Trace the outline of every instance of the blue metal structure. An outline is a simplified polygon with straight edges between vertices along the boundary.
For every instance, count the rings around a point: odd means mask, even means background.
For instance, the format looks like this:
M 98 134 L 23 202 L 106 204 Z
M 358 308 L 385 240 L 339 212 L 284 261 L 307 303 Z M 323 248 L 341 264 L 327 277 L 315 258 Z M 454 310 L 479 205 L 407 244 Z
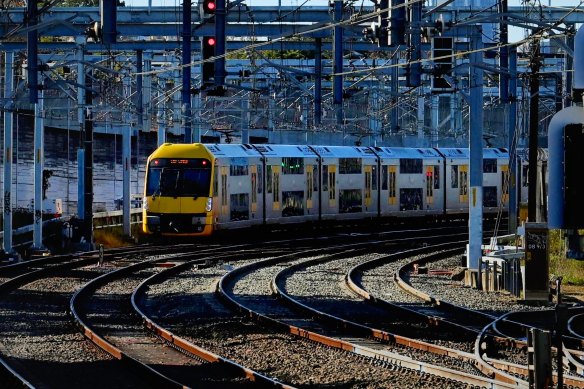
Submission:
M 0 50 L 15 52 L 27 48 L 29 103 L 15 92 L 11 105 L 35 108 L 39 141 L 44 124 L 59 127 L 58 119 L 47 113 L 65 109 L 53 103 L 59 99 L 37 100 L 39 73 L 63 89 L 45 91 L 70 96 L 77 95 L 78 129 L 83 132 L 86 128 L 88 107 L 97 116 L 101 106 L 115 113 L 124 132 L 132 136 L 130 121 L 137 116 L 137 134 L 151 131 L 151 119 L 156 116 L 160 143 L 167 133 L 176 132 L 187 142 L 211 135 L 221 137 L 215 129 L 232 127 L 272 142 L 297 133 L 307 142 L 330 143 L 331 134 L 337 134 L 343 143 L 365 142 L 395 145 L 469 143 L 475 150 L 484 146 L 481 114 L 488 121 L 501 116 L 497 106 L 509 113 L 497 146 L 515 148 L 521 142 L 516 138 L 518 112 L 528 104 L 522 98 L 516 77 L 526 69 L 517 69 L 517 54 L 513 47 L 507 48 L 506 25 L 519 25 L 532 30 L 543 29 L 551 33 L 573 33 L 572 24 L 584 21 L 581 14 L 555 8 L 546 9 L 547 20 L 524 19 L 520 14 L 521 7 L 508 7 L 504 0 L 499 9 L 473 10 L 449 4 L 422 8 L 422 2 L 380 1 L 382 15 L 376 14 L 371 4 L 358 8 L 342 0 L 334 0 L 331 7 L 250 7 L 239 1 L 226 9 L 225 0 L 219 0 L 212 19 L 186 1 L 180 16 L 173 7 L 117 7 L 115 0 L 102 0 L 99 8 L 54 8 L 38 16 L 37 0 L 29 0 L 26 8 L 0 9 Z M 456 86 L 456 95 L 430 95 L 428 81 L 438 62 L 428 54 L 433 37 L 454 37 L 452 69 L 444 76 Z M 217 39 L 214 83 L 226 96 L 195 95 L 193 103 L 193 84 L 200 80 L 200 51 L 191 44 L 200 36 L 213 36 Z M 85 73 L 91 68 L 108 86 L 107 93 L 121 95 L 120 73 L 132 74 L 131 84 L 137 99 L 112 99 L 112 95 L 95 94 L 93 108 L 85 104 Z M 392 47 L 363 39 L 362 30 L 376 19 L 391 26 Z M 499 42 L 482 42 L 488 50 L 468 53 L 479 46 L 473 34 L 480 25 L 500 24 Z M 571 55 L 569 41 L 545 52 L 546 65 L 564 69 L 559 61 Z M 34 178 L 40 193 L 35 193 L 35 211 L 42 211 L 42 149 Z M 471 171 L 471 190 L 476 189 L 474 200 L 480 202 L 479 163 L 475 159 Z M 510 215 L 516 215 L 515 164 L 510 167 Z M 99 19 L 101 31 L 97 41 L 88 40 L 84 31 Z M 83 217 L 87 212 L 87 189 L 80 189 L 78 214 Z M 482 84 L 483 72 L 499 75 L 500 85 Z M 294 50 L 302 51 L 302 57 L 289 61 L 283 55 Z M 24 89 L 19 78 L 5 95 Z M 425 116 L 428 109 L 436 121 L 431 129 Z M 267 51 L 280 51 L 280 61 L 273 61 Z M 5 114 L 5 133 L 11 129 L 9 114 Z M 472 214 L 473 226 L 479 228 L 479 214 Z M 129 203 L 129 190 L 124 190 L 124 204 Z M 544 99 L 547 85 L 543 82 L 540 94 Z M 69 76 L 60 70 L 66 67 L 73 69 Z M 468 113 L 463 133 L 461 119 Z M 103 126 L 96 122 L 95 131 L 103 131 Z M 41 50 L 51 50 L 50 54 L 36 55 Z M 472 257 L 476 259 L 476 246 L 473 242 Z M 445 101 L 451 101 L 446 111 L 443 106 Z M 383 136 L 389 126 L 391 136 Z M 83 158 L 77 164 L 85 169 Z M 499 52 L 499 62 L 492 57 Z M 552 24 L 559 19 L 565 24 Z M 46 38 L 39 42 L 39 33 Z

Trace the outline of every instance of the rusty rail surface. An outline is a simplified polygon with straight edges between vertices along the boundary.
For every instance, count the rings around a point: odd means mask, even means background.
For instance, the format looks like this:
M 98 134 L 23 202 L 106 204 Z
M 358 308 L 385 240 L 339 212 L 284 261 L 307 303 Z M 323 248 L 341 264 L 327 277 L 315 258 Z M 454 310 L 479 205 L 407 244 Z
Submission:
M 268 266 L 302 255 L 315 255 L 320 250 L 312 250 L 305 252 L 299 252 L 292 256 L 284 256 L 280 258 L 274 258 L 251 264 L 237 268 L 223 276 L 217 286 L 217 291 L 228 304 L 249 315 L 252 319 L 269 324 L 285 332 L 332 347 L 380 360 L 414 370 L 490 388 L 515 388 L 515 385 L 448 369 L 435 366 L 422 362 L 417 362 L 395 353 L 381 352 L 368 347 L 364 347 L 349 341 L 332 337 L 286 323 L 254 311 L 241 303 L 226 290 L 226 285 L 242 275 L 264 266 Z M 451 355 L 451 350 L 441 349 L 440 347 L 393 335 L 382 331 L 376 330 L 343 320 L 305 306 L 313 315 L 335 321 L 340 328 L 358 328 L 361 332 L 366 331 L 367 335 L 376 337 L 380 340 L 399 342 L 404 345 L 424 350 L 432 350 L 443 355 Z M 286 294 L 277 290 L 274 279 L 271 284 L 272 288 L 276 288 L 274 292 L 285 298 Z M 463 353 L 468 358 L 472 358 L 471 354 Z M 293 302 L 301 307 L 301 303 Z M 345 251 L 350 245 L 345 245 Z

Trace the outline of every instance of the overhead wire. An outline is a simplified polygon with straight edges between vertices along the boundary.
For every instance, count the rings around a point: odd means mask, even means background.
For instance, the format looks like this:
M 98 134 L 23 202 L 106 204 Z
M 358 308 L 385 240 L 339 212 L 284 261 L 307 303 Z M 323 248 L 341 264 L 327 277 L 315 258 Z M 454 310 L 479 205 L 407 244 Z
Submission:
M 404 3 L 396 6 L 378 10 L 364 15 L 359 15 L 353 18 L 338 22 L 328 23 L 324 26 L 312 27 L 302 31 L 293 33 L 288 35 L 275 38 L 268 37 L 267 41 L 248 45 L 246 46 L 218 56 L 211 57 L 205 60 L 195 61 L 187 64 L 183 64 L 170 68 L 138 73 L 134 73 L 134 75 L 150 75 L 199 65 L 205 62 L 210 62 L 227 56 L 228 55 L 233 55 L 266 46 L 272 45 L 278 43 L 287 39 L 300 38 L 306 35 L 339 27 L 348 26 L 361 23 L 376 17 L 381 13 L 408 6 Z M 424 0 L 414 0 L 408 3 L 411 4 L 426 1 Z
M 205 60 L 194 61 L 187 64 L 183 64 L 156 70 L 152 70 L 148 72 L 134 73 L 131 75 L 153 75 L 199 65 L 205 62 L 210 62 L 228 55 L 234 55 L 278 43 L 287 40 L 285 39 L 299 38 L 306 35 L 340 26 L 345 26 L 358 24 L 376 17 L 381 13 L 407 6 L 405 3 L 379 10 L 335 23 L 328 23 L 324 26 L 315 27 L 288 35 L 272 39 L 268 38 L 268 41 L 254 43 L 239 49 L 234 50 L 219 56 L 215 56 Z M 378 71 L 395 67 L 403 67 L 411 64 L 420 63 L 428 63 L 443 59 L 454 58 L 467 55 L 478 52 L 484 52 L 498 49 L 504 47 L 519 47 L 537 37 L 543 37 L 545 33 L 562 23 L 569 15 L 577 10 L 580 5 L 584 4 L 584 0 L 581 0 L 578 5 L 568 10 L 568 12 L 552 25 L 540 29 L 529 36 L 521 40 L 504 44 L 499 44 L 474 50 L 459 51 L 450 55 L 423 58 L 418 60 L 395 64 L 378 66 L 372 69 L 354 69 L 354 70 L 332 73 L 331 76 L 343 76 L 364 73 L 373 73 Z M 549 39 L 556 39 L 571 35 L 566 33 L 546 37 Z M 415 0 L 409 3 L 421 2 L 425 0 Z

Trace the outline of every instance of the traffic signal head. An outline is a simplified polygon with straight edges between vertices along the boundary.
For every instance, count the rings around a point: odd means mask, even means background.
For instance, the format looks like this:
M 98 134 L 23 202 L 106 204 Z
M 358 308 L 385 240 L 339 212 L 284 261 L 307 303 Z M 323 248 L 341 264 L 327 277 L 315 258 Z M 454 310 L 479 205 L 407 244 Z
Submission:
M 216 0 L 203 0 L 203 9 L 204 13 L 209 14 L 214 14 L 216 10 Z
M 213 84 L 215 76 L 215 64 L 214 60 L 209 59 L 215 56 L 216 38 L 213 36 L 204 36 L 202 40 L 201 55 L 202 60 L 204 61 L 201 66 L 202 81 L 203 87 L 207 84 Z

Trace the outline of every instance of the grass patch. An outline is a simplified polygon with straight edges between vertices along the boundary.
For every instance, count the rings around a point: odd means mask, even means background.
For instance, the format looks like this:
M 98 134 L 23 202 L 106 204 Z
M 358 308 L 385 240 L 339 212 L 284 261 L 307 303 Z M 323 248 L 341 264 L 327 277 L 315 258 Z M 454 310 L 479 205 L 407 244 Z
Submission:
M 119 227 L 103 228 L 94 230 L 94 240 L 95 244 L 103 244 L 105 248 L 111 248 L 126 247 L 136 245 L 133 239 L 129 237 L 124 236 L 123 229 L 120 225 Z M 132 226 L 132 235 L 137 237 L 139 226 Z
M 563 283 L 575 285 L 584 285 L 584 261 L 575 260 L 566 258 L 566 252 L 565 237 L 562 230 L 555 230 L 549 229 L 549 255 L 550 263 L 549 268 L 550 276 L 563 276 Z

